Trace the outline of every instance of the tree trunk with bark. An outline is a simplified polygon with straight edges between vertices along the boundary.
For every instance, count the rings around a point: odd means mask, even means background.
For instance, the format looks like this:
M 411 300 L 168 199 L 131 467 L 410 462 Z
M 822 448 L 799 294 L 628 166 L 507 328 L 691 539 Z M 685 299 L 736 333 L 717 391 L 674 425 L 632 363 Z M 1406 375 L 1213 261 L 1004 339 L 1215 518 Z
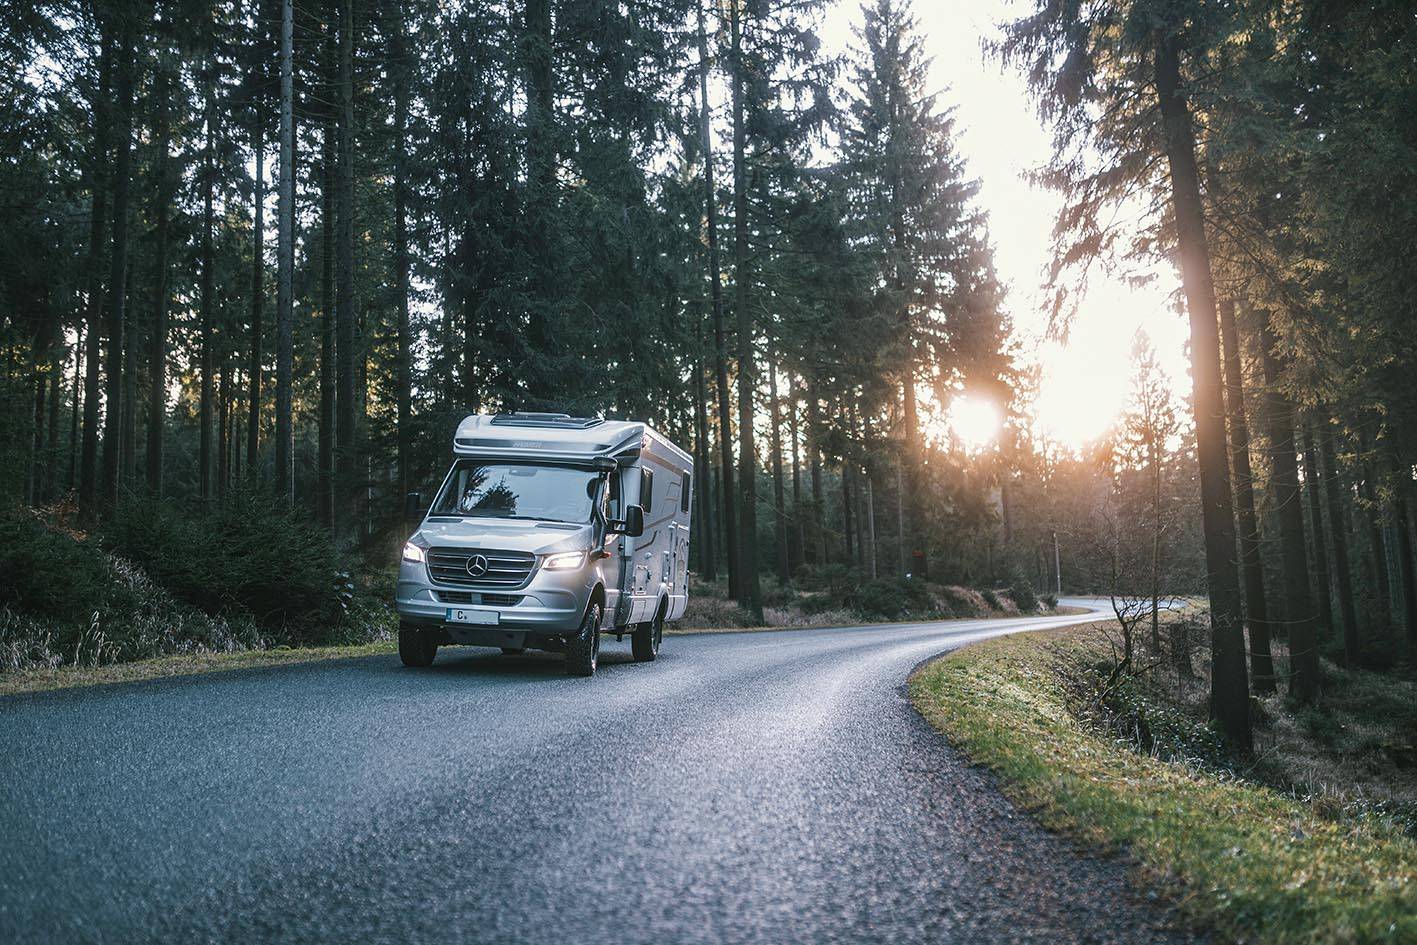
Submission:
M 249 358 L 247 371 L 248 393 L 248 415 L 246 435 L 246 474 L 253 479 L 258 478 L 260 417 L 262 392 L 263 330 L 263 266 L 264 228 L 264 147 L 263 126 L 259 114 L 259 103 L 253 103 L 253 110 L 257 111 L 252 130 L 252 144 L 255 157 L 255 174 L 253 182 L 253 217 L 250 310 Z
M 1301 427 L 1301 454 L 1305 480 L 1304 491 L 1309 516 L 1315 583 L 1318 605 L 1318 620 L 1320 637 L 1329 637 L 1336 629 L 1331 587 L 1327 537 L 1321 509 L 1321 481 L 1311 423 L 1306 418 Z
M 1266 413 L 1272 465 L 1271 488 L 1280 523 L 1284 578 L 1284 611 L 1291 657 L 1291 695 L 1303 703 L 1316 699 L 1320 684 L 1316 626 L 1317 616 L 1311 592 L 1306 559 L 1303 513 L 1299 491 L 1294 428 L 1295 419 L 1292 405 L 1278 389 L 1279 365 L 1273 350 L 1274 340 L 1261 314 L 1260 334 L 1262 363 L 1266 390 Z
M 161 497 L 163 489 L 163 459 L 167 388 L 166 360 L 167 356 L 169 275 L 168 259 L 171 204 L 173 197 L 172 163 L 169 154 L 169 82 L 160 80 L 155 96 L 158 104 L 156 138 L 158 173 L 157 187 L 156 270 L 150 329 L 149 366 L 150 379 L 146 444 L 146 483 L 150 496 Z
M 276 329 L 276 439 L 274 452 L 276 493 L 291 502 L 294 493 L 292 391 L 293 371 L 293 299 L 295 191 L 294 185 L 295 137 L 293 105 L 293 0 L 282 0 L 280 106 L 280 165 L 278 219 L 278 279 Z
M 740 522 L 739 560 L 741 603 L 757 621 L 762 617 L 761 587 L 757 564 L 756 456 L 753 400 L 756 377 L 753 320 L 749 300 L 749 285 L 751 280 L 748 226 L 745 96 L 747 79 L 743 57 L 744 7 L 734 3 L 729 8 L 730 39 L 734 197 L 734 258 L 735 314 L 737 337 Z
M 731 426 L 730 395 L 727 368 L 727 348 L 718 231 L 719 227 L 712 141 L 711 114 L 708 97 L 708 79 L 710 67 L 704 20 L 703 0 L 697 4 L 699 66 L 700 134 L 704 158 L 705 226 L 709 260 L 709 279 L 715 347 L 715 387 L 718 417 L 719 459 L 722 478 L 723 540 L 726 556 L 729 597 L 737 600 L 741 595 L 737 513 Z
M 1338 592 L 1345 661 L 1348 666 L 1356 665 L 1359 657 L 1359 632 L 1349 559 L 1347 525 L 1345 519 L 1342 494 L 1345 490 L 1338 477 L 1332 431 L 1327 424 L 1321 424 L 1317 433 L 1320 473 L 1324 489 L 1333 549 L 1333 571 Z
M 774 513 L 776 564 L 779 581 L 784 585 L 790 583 L 790 567 L 788 551 L 788 538 L 785 485 L 783 472 L 780 406 L 778 394 L 776 364 L 769 358 L 770 436 L 770 442 L 775 509 Z
M 1212 665 L 1211 712 L 1228 738 L 1244 751 L 1252 745 L 1241 601 L 1237 573 L 1235 525 L 1227 461 L 1216 305 L 1195 154 L 1195 136 L 1188 103 L 1181 90 L 1178 38 L 1169 35 L 1160 41 L 1155 57 L 1156 87 L 1170 174 L 1171 194 L 1183 286 L 1190 322 L 1194 415 L 1201 484 L 1202 515 L 1210 605 Z
M 198 462 L 199 496 L 205 500 L 212 495 L 212 436 L 214 384 L 214 350 L 213 325 L 215 248 L 214 243 L 214 194 L 216 179 L 215 157 L 218 114 L 216 106 L 215 52 L 208 50 L 204 71 L 204 146 L 202 176 L 201 272 L 199 313 L 200 333 L 199 454 Z M 214 39 L 208 36 L 208 42 L 214 44 Z
M 335 108 L 329 106 L 322 115 L 321 218 L 321 271 L 320 276 L 321 298 L 319 382 L 319 424 L 317 448 L 317 518 L 327 529 L 335 526 L 334 473 L 336 431 L 335 410 L 335 345 L 337 300 L 334 287 L 336 174 Z M 332 86 L 336 84 L 337 36 L 333 27 L 328 27 L 325 46 L 326 70 Z
M 338 495 L 335 518 L 345 539 L 352 539 L 357 523 L 354 514 L 358 491 L 357 473 L 358 461 L 355 363 L 354 234 L 354 166 L 353 140 L 354 130 L 353 85 L 354 15 L 353 0 L 343 0 L 340 4 L 340 48 L 337 90 L 339 104 L 337 198 L 336 216 L 338 221 L 336 311 L 336 488 Z
M 696 513 L 699 523 L 696 529 L 696 543 L 699 549 L 699 571 L 705 581 L 717 580 L 717 563 L 708 470 L 709 470 L 711 445 L 709 444 L 706 389 L 702 359 L 696 354 L 694 361 L 695 455 Z M 701 332 L 696 329 L 696 352 L 702 351 Z
M 1234 300 L 1225 299 L 1219 305 L 1232 469 L 1239 529 L 1240 555 L 1250 639 L 1250 660 L 1252 684 L 1257 693 L 1273 693 L 1276 685 L 1271 647 L 1271 629 L 1265 592 L 1259 524 L 1254 498 L 1254 479 L 1250 456 L 1250 439 L 1245 403 L 1240 338 L 1236 321 Z
M 398 347 L 396 376 L 398 497 L 401 504 L 412 487 L 410 464 L 412 449 L 411 410 L 411 361 L 410 290 L 411 268 L 408 232 L 408 197 L 407 174 L 410 86 L 412 82 L 403 6 L 404 0 L 395 0 L 396 22 L 394 30 L 395 85 L 394 92 L 395 148 L 394 181 L 394 263 L 396 284 L 397 334 Z
M 131 182 L 132 116 L 135 60 L 132 17 L 120 16 L 120 36 L 116 57 L 116 85 L 115 106 L 117 138 L 113 181 L 113 240 L 108 289 L 108 341 L 106 361 L 105 410 L 102 474 L 102 498 L 104 509 L 110 512 L 118 504 L 122 441 L 124 343 L 126 338 L 126 283 L 129 234 L 128 209 Z
M 92 104 L 94 131 L 89 163 L 89 177 L 92 195 L 89 240 L 86 264 L 86 285 L 84 345 L 83 420 L 78 468 L 80 518 L 89 523 L 96 517 L 100 370 L 103 304 L 102 266 L 108 208 L 110 114 L 109 109 L 113 72 L 110 30 L 102 24 L 98 83 Z

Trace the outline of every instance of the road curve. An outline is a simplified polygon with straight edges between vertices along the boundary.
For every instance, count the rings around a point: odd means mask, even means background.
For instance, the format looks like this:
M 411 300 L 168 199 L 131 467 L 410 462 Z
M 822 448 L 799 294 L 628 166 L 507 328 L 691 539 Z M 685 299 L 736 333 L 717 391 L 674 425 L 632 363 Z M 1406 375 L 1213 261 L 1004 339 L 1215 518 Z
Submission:
M 556 657 L 445 649 L 432 670 L 406 670 L 388 655 L 0 699 L 0 942 L 660 943 L 1175 942 L 1160 911 L 1129 892 L 1121 863 L 1088 858 L 1017 811 L 912 710 L 903 687 L 911 667 L 944 650 L 998 634 L 1077 622 L 1073 617 L 670 637 L 657 663 L 637 664 L 609 642 L 595 679 L 567 679 Z

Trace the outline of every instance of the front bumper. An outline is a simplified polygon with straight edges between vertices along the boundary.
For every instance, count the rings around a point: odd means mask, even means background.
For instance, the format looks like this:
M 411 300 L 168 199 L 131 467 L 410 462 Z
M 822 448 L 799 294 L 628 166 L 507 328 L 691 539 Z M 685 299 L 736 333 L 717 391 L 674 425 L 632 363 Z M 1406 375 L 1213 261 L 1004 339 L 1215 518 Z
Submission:
M 432 583 L 424 564 L 402 561 L 396 592 L 396 606 L 401 622 L 425 627 L 446 629 L 453 642 L 497 637 L 497 632 L 519 632 L 524 636 L 558 636 L 578 630 L 593 589 L 599 581 L 598 570 L 593 564 L 569 571 L 549 571 L 537 566 L 526 585 L 516 589 L 490 588 L 483 591 L 471 586 L 446 586 Z M 496 612 L 496 626 L 447 623 L 445 617 L 450 608 Z M 484 595 L 520 598 L 513 604 L 483 602 Z M 520 646 L 524 644 L 503 642 L 499 641 L 480 645 Z

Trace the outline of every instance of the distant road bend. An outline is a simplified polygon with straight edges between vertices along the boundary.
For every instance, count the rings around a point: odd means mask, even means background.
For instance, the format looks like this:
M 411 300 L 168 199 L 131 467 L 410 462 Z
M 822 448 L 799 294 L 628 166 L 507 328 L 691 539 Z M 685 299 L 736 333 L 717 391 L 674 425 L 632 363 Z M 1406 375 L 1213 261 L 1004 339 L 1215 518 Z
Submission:
M 1159 910 L 1128 891 L 1123 864 L 1087 857 L 1020 814 L 913 711 L 903 689 L 911 667 L 945 650 L 995 635 L 1091 619 L 1077 616 L 671 637 L 657 663 L 635 664 L 609 640 L 595 679 L 567 679 L 556 657 L 449 648 L 431 670 L 405 670 L 392 655 L 0 699 L 0 942 L 652 943 L 1174 942 Z

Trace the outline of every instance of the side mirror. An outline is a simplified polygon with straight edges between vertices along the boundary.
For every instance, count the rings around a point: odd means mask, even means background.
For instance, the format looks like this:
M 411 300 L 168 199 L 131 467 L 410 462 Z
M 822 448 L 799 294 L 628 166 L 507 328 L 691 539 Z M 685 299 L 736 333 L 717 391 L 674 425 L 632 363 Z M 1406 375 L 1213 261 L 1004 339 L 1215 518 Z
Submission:
M 408 492 L 405 497 L 405 518 L 408 523 L 415 525 L 419 523 L 422 518 L 421 501 L 421 496 L 419 492 Z
M 639 505 L 632 504 L 626 508 L 625 533 L 628 537 L 638 537 L 643 535 L 645 526 L 643 508 Z
M 614 533 L 622 534 L 628 537 L 638 537 L 644 534 L 644 517 L 643 508 L 638 505 L 627 505 L 625 512 L 625 519 L 618 521 L 610 522 L 610 530 Z

